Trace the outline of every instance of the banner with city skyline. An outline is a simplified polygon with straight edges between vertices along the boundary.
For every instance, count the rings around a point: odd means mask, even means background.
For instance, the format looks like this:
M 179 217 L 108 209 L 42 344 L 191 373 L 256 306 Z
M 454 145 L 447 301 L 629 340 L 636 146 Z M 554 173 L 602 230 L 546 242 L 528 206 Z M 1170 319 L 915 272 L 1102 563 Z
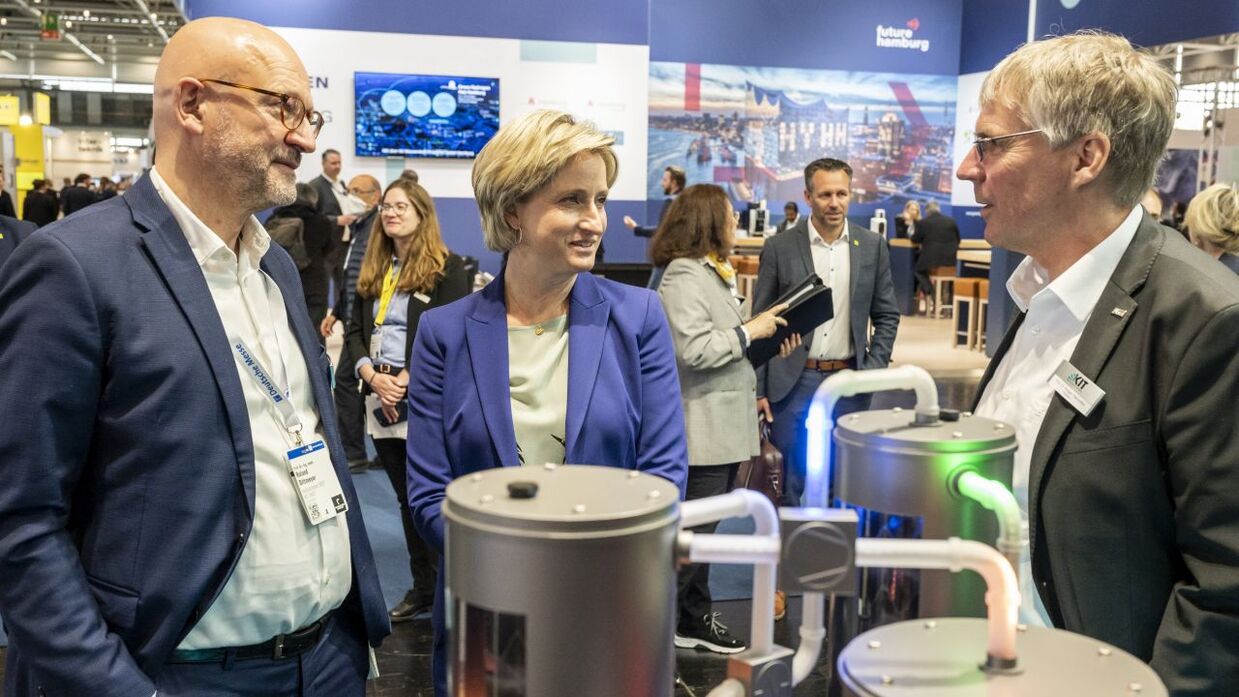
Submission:
M 684 166 L 689 183 L 717 183 L 726 189 L 739 210 L 747 203 L 765 200 L 777 211 L 784 201 L 803 201 L 803 167 L 817 157 L 833 157 L 847 161 L 854 169 L 852 216 L 865 215 L 880 207 L 896 213 L 906 200 L 937 201 L 949 207 L 953 178 L 952 146 L 955 128 L 957 76 L 946 76 L 651 62 L 649 88 L 648 197 L 657 202 L 664 197 L 660 184 L 663 169 L 670 165 Z

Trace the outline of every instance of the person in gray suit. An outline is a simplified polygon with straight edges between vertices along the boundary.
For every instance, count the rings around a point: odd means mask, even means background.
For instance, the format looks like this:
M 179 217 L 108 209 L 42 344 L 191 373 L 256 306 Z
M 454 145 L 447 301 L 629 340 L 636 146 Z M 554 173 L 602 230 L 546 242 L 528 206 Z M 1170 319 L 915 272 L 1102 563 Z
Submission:
M 736 273 L 726 259 L 736 240 L 732 207 L 725 191 L 714 184 L 698 184 L 684 190 L 671 204 L 651 243 L 652 263 L 666 268 L 658 290 L 674 340 L 687 436 L 689 469 L 685 500 L 721 495 L 731 489 L 739 463 L 760 453 L 756 407 L 756 376 L 744 352 L 751 340 L 770 337 L 787 321 L 777 316 L 786 306 L 775 307 L 745 322 L 746 311 L 736 293 Z M 676 646 L 728 654 L 742 652 L 746 644 L 731 635 L 712 610 L 708 564 L 683 566 L 679 576 Z M 785 354 L 799 344 L 799 336 L 784 342 Z M 693 528 L 695 532 L 713 533 L 716 523 Z
M 833 290 L 834 318 L 820 326 L 790 356 L 773 359 L 757 370 L 759 407 L 772 422 L 771 439 L 784 454 L 786 481 L 784 495 L 785 505 L 799 505 L 804 486 L 806 451 L 805 420 L 809 403 L 819 384 L 830 374 L 844 369 L 871 369 L 888 367 L 899 322 L 891 273 L 889 248 L 884 237 L 847 221 L 852 170 L 847 162 L 826 157 L 812 162 L 805 168 L 805 199 L 811 211 L 794 226 L 764 241 L 759 270 L 753 293 L 753 310 L 762 311 L 813 272 Z M 868 395 L 859 395 L 838 401 L 835 416 L 869 408 Z
M 1021 622 L 1064 628 L 1112 644 L 1150 663 L 1175 697 L 1239 695 L 1239 424 L 1234 407 L 1239 383 L 1239 277 L 1146 214 L 1138 203 L 1151 182 L 1174 126 L 1177 85 L 1157 57 L 1135 50 L 1123 37 L 1085 32 L 1027 44 L 1002 60 L 983 82 L 974 144 L 956 174 L 973 185 L 991 244 L 1027 255 L 1006 283 L 1019 311 L 982 379 L 974 412 L 1012 424 L 1018 440 L 1012 487 L 1027 517 L 1029 536 L 1023 557 Z

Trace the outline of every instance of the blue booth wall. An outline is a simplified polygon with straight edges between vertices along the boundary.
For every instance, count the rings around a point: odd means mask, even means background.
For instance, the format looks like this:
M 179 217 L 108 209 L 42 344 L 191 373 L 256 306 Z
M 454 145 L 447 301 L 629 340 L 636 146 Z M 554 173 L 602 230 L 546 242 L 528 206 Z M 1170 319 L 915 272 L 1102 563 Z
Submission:
M 648 46 L 650 62 L 942 76 L 976 73 L 987 70 L 1027 38 L 1028 0 L 747 0 L 585 0 L 474 0 L 463 4 L 425 0 L 367 0 L 363 3 L 300 3 L 242 0 L 185 0 L 186 14 L 193 18 L 211 15 L 239 16 L 272 26 L 565 42 L 603 43 Z M 1136 44 L 1151 45 L 1239 30 L 1239 4 L 1233 0 L 1195 0 L 1185 3 L 1168 0 L 1037 0 L 1036 35 L 1058 34 L 1086 27 L 1101 27 L 1130 37 Z M 625 214 L 652 223 L 661 204 L 656 185 L 661 168 L 642 162 L 651 180 L 646 201 L 634 196 L 611 200 L 606 241 L 609 261 L 642 261 L 645 256 L 645 241 L 633 237 L 620 222 Z M 480 258 L 486 270 L 496 270 L 499 257 L 482 249 L 478 216 L 470 197 L 436 195 L 446 236 L 454 249 Z M 912 28 L 912 39 L 928 42 L 928 50 L 877 45 L 877 27 Z M 965 237 L 982 237 L 983 226 L 974 208 L 944 206 L 944 211 L 955 216 Z M 864 225 L 876 207 L 885 208 L 889 220 L 900 211 L 901 199 L 884 204 L 854 205 L 852 218 Z M 302 177 L 316 176 L 312 163 Z
M 794 174 L 811 158 L 780 153 L 772 163 L 769 149 L 754 166 L 753 155 L 763 148 L 762 137 L 745 132 L 745 79 L 766 99 L 816 105 L 848 116 L 848 141 L 820 154 L 848 160 L 856 170 L 856 182 L 873 184 L 876 175 L 903 175 L 928 169 L 930 182 L 951 181 L 950 147 L 954 128 L 954 83 L 958 70 L 962 0 L 876 1 L 814 0 L 733 0 L 722 13 L 711 0 L 652 1 L 650 10 L 651 112 L 648 221 L 654 221 L 662 202 L 658 182 L 666 164 L 682 164 L 691 183 L 715 181 L 730 189 L 736 204 L 743 201 L 729 181 L 729 169 L 760 199 L 767 199 L 775 222 L 782 218 L 782 202 L 792 199 L 804 213 L 803 185 Z M 880 207 L 891 221 L 907 199 L 938 199 L 949 214 L 949 193 L 931 183 L 896 194 L 880 195 L 859 185 L 849 213 L 853 221 L 864 226 Z M 863 112 L 875 122 L 890 113 L 900 120 L 907 141 L 922 152 L 913 163 L 897 156 L 864 157 L 870 136 L 856 136 Z M 748 155 L 747 161 L 695 168 L 696 162 L 680 162 L 656 148 L 656 142 L 678 135 L 697 133 L 716 150 L 722 144 Z M 692 104 L 689 95 L 680 101 L 669 86 L 690 81 L 689 71 L 700 84 L 700 106 Z M 906 45 L 890 45 L 878 33 L 906 32 Z M 742 133 L 729 139 L 721 134 L 738 121 Z

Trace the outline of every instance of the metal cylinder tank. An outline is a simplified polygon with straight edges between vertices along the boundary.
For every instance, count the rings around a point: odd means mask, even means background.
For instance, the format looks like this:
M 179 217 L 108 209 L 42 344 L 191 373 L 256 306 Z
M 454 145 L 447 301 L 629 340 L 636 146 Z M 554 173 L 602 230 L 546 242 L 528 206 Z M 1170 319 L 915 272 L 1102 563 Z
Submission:
M 837 662 L 844 697 L 1043 697 L 1049 695 L 1125 695 L 1131 697 L 1166 697 L 1168 690 L 1148 664 L 1112 645 L 1077 634 L 1050 628 L 1023 628 L 1019 637 L 1019 665 L 1010 671 L 986 671 L 982 667 L 987 631 L 985 620 L 969 618 L 946 618 L 892 624 L 863 633 L 845 648 Z
M 449 693 L 454 697 L 671 696 L 674 681 L 675 543 L 679 520 L 679 489 L 663 479 L 633 471 L 606 467 L 550 466 L 493 469 L 460 478 L 448 486 L 443 511 L 446 524 L 446 601 L 449 636 Z
M 898 409 L 859 412 L 842 417 L 834 430 L 835 455 L 834 496 L 844 504 L 860 508 L 860 534 L 864 536 L 939 539 L 956 537 L 994 544 L 999 533 L 995 515 L 980 505 L 957 494 L 952 479 L 968 469 L 1010 487 L 1016 442 L 1013 428 L 1001 422 L 968 414 L 945 413 L 945 419 L 932 424 L 916 424 L 914 412 Z M 985 616 L 985 585 L 977 575 L 932 571 L 869 569 L 863 577 L 859 611 L 859 629 L 917 617 Z

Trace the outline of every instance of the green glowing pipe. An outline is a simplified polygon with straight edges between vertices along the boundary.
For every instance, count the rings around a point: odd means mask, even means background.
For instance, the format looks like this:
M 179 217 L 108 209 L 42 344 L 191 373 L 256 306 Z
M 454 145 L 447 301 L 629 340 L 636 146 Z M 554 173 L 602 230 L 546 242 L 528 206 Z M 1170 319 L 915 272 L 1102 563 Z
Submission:
M 965 470 L 954 478 L 954 485 L 959 494 L 975 502 L 996 514 L 999 528 L 999 535 L 996 547 L 1011 563 L 1018 577 L 1020 568 L 1019 561 L 1023 538 L 1023 520 L 1018 503 L 1014 495 L 1003 484 L 983 476 L 972 470 Z

